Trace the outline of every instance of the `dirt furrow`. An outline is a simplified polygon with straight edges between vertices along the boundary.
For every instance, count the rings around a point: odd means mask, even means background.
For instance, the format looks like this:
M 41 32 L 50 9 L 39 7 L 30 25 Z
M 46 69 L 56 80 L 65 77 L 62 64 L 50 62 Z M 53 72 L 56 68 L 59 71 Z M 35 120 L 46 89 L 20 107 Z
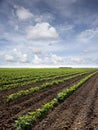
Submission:
M 25 114 L 30 111 L 32 111 L 40 107 L 47 102 L 54 98 L 58 92 L 67 87 L 70 86 L 78 81 L 85 76 L 81 76 L 76 78 L 75 78 L 71 80 L 67 81 L 66 82 L 56 86 L 56 85 L 42 90 L 33 94 L 34 95 L 31 95 L 24 97 L 23 98 L 19 100 L 19 99 L 14 102 L 13 102 L 10 104 L 9 105 L 5 104 L 5 106 L 2 106 L 6 109 L 2 110 L 1 116 L 2 114 L 0 123 L 2 124 L 2 128 L 6 128 L 9 129 L 11 128 L 14 121 L 19 115 Z
M 90 107 L 90 108 L 89 112 L 90 110 L 87 120 L 85 130 L 98 130 L 98 78 L 95 85 L 96 85 L 96 91 L 94 97 L 93 104 L 92 102 L 92 107 Z
M 15 90 L 17 89 L 18 91 L 28 89 L 24 87 L 19 88 L 13 89 L 8 91 L 4 91 L 0 92 L 0 110 L 5 107 L 7 107 L 5 106 L 9 104 L 6 104 L 6 102 L 8 95 L 9 95 L 14 92 L 18 92 Z M 29 94 L 29 95 L 17 100 L 15 100 L 15 102 L 11 105 L 15 104 L 25 102 L 23 101 L 30 99 L 28 98 L 32 97 L 32 94 Z M 54 81 L 52 80 L 44 82 L 41 83 L 41 82 L 33 84 L 34 85 L 26 86 L 29 88 L 33 87 L 40 86 L 44 83 Z M 56 79 L 61 80 L 65 78 L 66 77 L 64 77 L 60 77 Z M 37 93 L 33 94 L 33 98 L 37 95 L 35 94 Z M 67 77 L 69 76 L 65 76 Z
M 41 121 L 39 123 L 39 120 L 33 128 L 32 126 L 32 130 L 70 130 L 70 128 L 75 119 L 77 119 L 78 115 L 78 113 L 79 113 L 81 109 L 83 104 L 84 104 L 92 90 L 93 93 L 93 86 L 97 78 L 98 74 L 96 75 L 89 80 L 76 91 L 68 98 L 63 102 L 65 103 L 62 103 L 52 111 L 48 114 L 48 116 Z M 79 130 L 81 129 L 77 129 L 75 130 Z M 84 130 L 83 128 L 82 130 Z
M 5 91 L 7 90 L 4 91 L 2 91 L 1 90 L 0 95 L 5 95 L 3 94 L 9 95 L 9 94 L 17 92 L 17 91 L 29 89 L 29 88 L 39 86 L 43 84 L 44 83 L 48 82 L 52 82 L 54 80 L 58 80 L 63 79 L 69 76 L 66 75 L 65 76 L 61 76 L 56 78 L 43 81 L 33 83 L 30 85 L 29 85 L 25 86 L 27 85 L 19 87 Z M 74 75 L 76 74 L 73 74 L 70 76 Z M 14 84 L 13 83 L 13 85 L 14 85 Z
M 98 130 L 98 92 L 97 95 L 96 100 L 94 108 L 93 113 L 91 116 L 91 120 L 88 126 L 87 130 L 91 130 L 89 129 L 94 130 Z
M 83 105 L 76 119 L 71 127 L 71 130 L 79 130 L 77 129 L 82 130 L 87 130 L 88 129 L 88 125 L 91 121 L 91 116 L 93 113 L 93 111 L 96 99 L 96 96 L 98 92 L 98 87 L 97 86 L 98 78 L 95 83 L 96 84 L 92 84 L 93 86 L 91 90 L 90 91 L 89 95 L 88 95 L 86 100 Z M 89 129 L 91 129 L 90 127 Z

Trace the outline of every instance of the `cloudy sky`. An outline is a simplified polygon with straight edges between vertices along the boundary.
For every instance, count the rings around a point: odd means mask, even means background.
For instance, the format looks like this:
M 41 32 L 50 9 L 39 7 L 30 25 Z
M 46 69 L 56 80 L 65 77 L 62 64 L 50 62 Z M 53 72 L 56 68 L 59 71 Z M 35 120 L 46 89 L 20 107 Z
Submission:
M 98 67 L 98 0 L 0 0 L 0 67 L 55 67 L 62 66 L 83 67 Z

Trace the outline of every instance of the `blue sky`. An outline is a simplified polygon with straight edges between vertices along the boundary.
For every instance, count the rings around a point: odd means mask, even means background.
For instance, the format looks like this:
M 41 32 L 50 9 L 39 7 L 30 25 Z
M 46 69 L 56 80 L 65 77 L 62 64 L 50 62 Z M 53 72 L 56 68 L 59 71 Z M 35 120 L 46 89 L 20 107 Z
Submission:
M 98 67 L 98 0 L 27 0 L 0 0 L 0 67 L 57 67 L 62 66 L 83 67 Z

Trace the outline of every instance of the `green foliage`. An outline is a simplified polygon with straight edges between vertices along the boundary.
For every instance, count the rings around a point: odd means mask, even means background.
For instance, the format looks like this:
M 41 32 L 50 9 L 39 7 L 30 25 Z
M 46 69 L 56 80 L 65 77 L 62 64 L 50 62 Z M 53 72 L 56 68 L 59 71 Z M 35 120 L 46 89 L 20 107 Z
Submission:
M 0 91 L 4 91 L 16 88 L 23 86 L 31 85 L 32 84 L 36 82 L 40 82 L 49 80 L 57 78 L 64 76 L 68 76 L 72 74 L 74 74 L 80 72 L 80 70 L 76 71 L 73 69 L 72 68 L 69 72 L 69 69 L 64 70 L 66 69 L 1 69 L 0 74 L 1 74 L 0 77 L 0 84 L 2 87 L 1 86 Z
M 33 123 L 37 121 L 39 119 L 46 115 L 49 111 L 50 110 L 54 108 L 55 106 L 55 104 L 56 106 L 58 102 L 57 99 L 53 99 L 51 102 L 47 103 L 46 104 L 41 107 L 43 108 L 38 109 L 34 112 L 30 112 L 29 115 L 24 116 L 20 116 L 17 121 L 14 122 L 16 123 L 15 126 L 16 130 L 23 130 L 30 129 L 30 128 L 32 124 Z
M 72 93 L 84 83 L 91 77 L 97 72 L 95 72 L 91 74 L 81 80 L 79 80 L 81 81 L 67 89 L 63 90 L 62 92 L 58 93 L 57 98 L 59 102 L 64 101 L 66 97 L 67 97 Z
M 12 94 L 8 96 L 7 101 L 8 102 L 9 102 L 16 99 L 27 95 L 32 93 L 33 95 L 33 93 L 45 88 L 50 87 L 54 85 L 57 85 L 71 79 L 77 77 L 81 75 L 82 75 L 86 74 L 84 72 L 82 73 L 71 76 L 68 77 L 63 79 L 64 80 L 53 80 L 55 81 L 45 83 L 40 86 L 41 87 L 36 87 L 25 90 L 22 90 L 18 92 Z
M 30 85 L 36 82 L 40 82 L 49 80 L 64 76 L 68 76 L 70 75 L 79 73 L 84 72 L 91 72 L 97 70 L 95 69 L 91 69 L 83 68 L 85 69 L 81 68 L 83 69 L 76 68 L 72 69 L 68 68 L 55 68 L 47 69 L 49 68 L 43 69 L 35 69 L 19 68 L 7 68 L 5 69 L 1 68 L 0 71 L 0 91 L 4 91 L 16 88 L 25 86 Z
M 16 130 L 25 130 L 30 128 L 32 121 L 31 123 L 32 119 L 32 116 L 28 115 L 30 116 L 26 115 L 24 116 L 20 116 L 16 122 L 15 120 L 15 126 Z
M 34 112 L 30 112 L 29 115 L 21 116 L 20 116 L 16 122 L 15 126 L 16 130 L 24 130 L 28 129 L 30 130 L 30 128 L 33 124 L 35 122 L 39 119 L 45 117 L 43 116 L 47 115 L 50 110 L 51 110 L 62 101 L 64 101 L 66 97 L 67 97 L 72 93 L 84 83 L 95 74 L 95 72 L 93 73 L 79 81 L 78 83 L 65 90 L 62 91 L 57 94 L 57 98 L 54 99 L 44 105 L 40 108 L 38 109 Z

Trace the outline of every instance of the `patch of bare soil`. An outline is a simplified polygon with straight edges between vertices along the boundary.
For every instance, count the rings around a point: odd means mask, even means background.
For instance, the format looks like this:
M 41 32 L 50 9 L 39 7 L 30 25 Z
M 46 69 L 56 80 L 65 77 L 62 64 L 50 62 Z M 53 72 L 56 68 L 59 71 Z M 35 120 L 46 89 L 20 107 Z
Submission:
M 67 88 L 71 86 L 77 82 L 85 76 L 86 75 L 83 75 L 65 82 L 58 85 L 54 85 L 54 86 L 47 88 L 44 89 L 40 91 L 33 94 L 31 94 L 29 95 L 16 100 L 8 104 L 5 100 L 1 99 L 3 101 L 1 102 L 0 103 L 0 130 L 11 130 L 13 129 L 13 125 L 18 116 L 21 115 L 27 114 L 28 112 L 36 110 L 36 109 L 41 107 L 41 106 L 49 101 L 54 98 L 55 98 L 58 92 L 65 88 Z M 6 93 L 4 96 L 6 97 Z
M 42 121 L 38 121 L 32 128 L 32 130 L 98 130 L 98 74 L 97 74 L 94 76 L 78 89 L 71 95 L 62 103 L 58 105 L 55 109 L 48 114 L 46 118 L 45 117 Z

